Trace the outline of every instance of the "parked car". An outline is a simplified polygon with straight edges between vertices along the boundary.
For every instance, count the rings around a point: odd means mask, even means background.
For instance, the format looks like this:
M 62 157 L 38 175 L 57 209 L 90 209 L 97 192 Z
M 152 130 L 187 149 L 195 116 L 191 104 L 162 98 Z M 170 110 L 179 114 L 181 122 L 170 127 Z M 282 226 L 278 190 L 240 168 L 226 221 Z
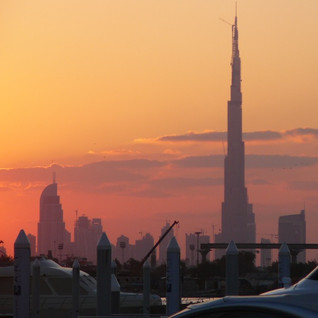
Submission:
M 276 296 L 229 296 L 204 303 L 195 305 L 190 305 L 185 309 L 171 316 L 170 318 L 253 318 L 309 318 L 318 317 L 318 310 L 316 294 L 309 299 L 307 294 L 304 298 L 302 295 L 278 295 Z
M 208 302 L 196 305 L 190 305 L 185 309 L 171 316 L 171 318 L 247 318 L 251 317 L 256 318 L 305 318 L 318 317 L 318 267 L 308 275 L 293 286 L 286 288 L 282 288 L 267 292 L 258 296 L 229 296 Z

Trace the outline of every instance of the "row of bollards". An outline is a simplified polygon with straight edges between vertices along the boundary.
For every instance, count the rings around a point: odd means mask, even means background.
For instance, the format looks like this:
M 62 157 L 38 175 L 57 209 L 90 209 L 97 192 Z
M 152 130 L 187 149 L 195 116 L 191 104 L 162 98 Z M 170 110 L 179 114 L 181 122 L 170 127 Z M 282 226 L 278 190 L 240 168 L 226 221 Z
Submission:
M 97 245 L 97 293 L 96 316 L 109 316 L 112 314 L 119 314 L 120 300 L 120 287 L 115 275 L 116 267 L 116 263 L 111 261 L 111 245 L 105 233 L 103 233 Z M 25 232 L 21 230 L 14 245 L 14 318 L 30 318 L 30 268 L 31 264 L 30 259 L 30 244 Z M 170 243 L 167 250 L 167 288 L 167 315 L 170 315 L 180 310 L 180 249 L 175 238 L 173 238 Z M 31 318 L 40 318 L 40 262 L 36 258 L 32 266 L 32 305 Z M 74 260 L 72 272 L 72 318 L 78 318 L 80 311 L 80 266 L 78 260 Z M 145 317 L 150 316 L 150 266 L 147 260 L 143 267 L 143 279 L 144 283 L 143 298 L 143 313 Z
M 237 248 L 235 242 L 231 241 L 228 246 L 226 250 L 226 292 L 225 290 L 226 295 L 238 295 L 239 291 L 239 283 L 238 279 L 239 275 L 239 268 L 238 263 L 239 252 Z M 290 286 L 291 281 L 290 276 L 291 255 L 287 244 L 283 243 L 279 249 L 278 272 L 278 286 L 286 288 Z
M 111 245 L 105 233 L 103 233 L 97 245 L 97 293 L 96 316 L 108 316 L 119 313 L 120 293 L 120 287 L 115 275 L 116 265 L 112 260 L 111 253 Z M 30 244 L 25 232 L 21 230 L 14 244 L 14 318 L 30 318 L 30 292 L 29 288 L 30 284 Z M 169 316 L 179 311 L 181 303 L 180 254 L 180 249 L 175 236 L 170 241 L 167 250 L 166 291 L 166 314 Z M 226 250 L 226 295 L 238 295 L 239 288 L 238 279 L 239 275 L 238 264 L 238 259 L 239 253 L 235 243 L 231 241 Z M 32 269 L 32 318 L 40 318 L 40 264 L 37 259 L 33 262 Z M 280 287 L 289 287 L 290 283 L 290 264 L 291 257 L 287 244 L 283 243 L 279 251 L 279 283 Z M 72 279 L 72 318 L 78 318 L 80 311 L 80 267 L 77 259 L 73 262 Z M 149 262 L 145 261 L 143 268 L 143 313 L 145 318 L 150 315 L 150 267 Z

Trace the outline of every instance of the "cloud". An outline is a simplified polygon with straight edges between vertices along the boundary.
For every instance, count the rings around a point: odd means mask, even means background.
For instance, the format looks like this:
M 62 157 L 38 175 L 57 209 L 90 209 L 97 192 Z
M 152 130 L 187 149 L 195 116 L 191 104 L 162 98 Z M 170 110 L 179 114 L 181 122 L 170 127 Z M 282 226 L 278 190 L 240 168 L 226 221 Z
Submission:
M 66 188 L 88 192 L 140 197 L 168 197 L 179 195 L 180 191 L 188 189 L 199 190 L 206 188 L 223 185 L 222 171 L 224 166 L 224 155 L 219 155 L 189 156 L 181 159 L 159 160 L 142 159 L 101 161 L 79 166 L 68 166 L 56 165 L 48 167 L 39 167 L 19 169 L 0 170 L 0 191 L 13 190 L 41 191 L 52 180 L 53 170 L 56 174 L 57 182 Z M 246 155 L 246 169 L 294 169 L 313 166 L 318 164 L 318 157 L 293 156 L 281 155 L 251 155 Z M 260 175 L 249 181 L 255 185 L 262 185 L 270 183 L 260 170 Z M 206 169 L 219 169 L 216 175 Z M 296 183 L 293 187 L 301 187 Z
M 295 181 L 289 183 L 289 188 L 295 190 L 312 191 L 317 191 L 318 189 L 318 181 Z
M 191 131 L 185 134 L 177 135 L 168 135 L 150 139 L 144 138 L 137 139 L 136 142 L 143 143 L 168 142 L 225 142 L 227 139 L 227 132 L 212 131 L 208 131 L 198 132 Z M 243 132 L 243 139 L 248 142 L 253 141 L 273 141 L 282 140 L 287 138 L 304 137 L 318 138 L 318 129 L 310 128 L 297 128 L 297 129 L 278 131 L 274 131 L 270 130 L 247 132 Z M 303 142 L 306 142 L 306 139 L 303 139 Z
M 213 178 L 192 178 L 179 177 L 175 178 L 164 178 L 153 180 L 150 181 L 150 185 L 153 186 L 166 189 L 172 188 L 175 189 L 182 189 L 192 187 L 208 187 L 216 185 L 220 185 L 223 184 L 223 179 Z
M 172 162 L 176 165 L 186 168 L 206 168 L 219 167 L 223 167 L 224 163 L 224 155 L 211 155 L 207 156 L 190 156 L 180 159 L 175 160 Z
M 283 155 L 245 155 L 246 168 L 272 168 L 291 169 L 309 166 L 312 166 L 318 163 L 318 157 L 293 156 Z

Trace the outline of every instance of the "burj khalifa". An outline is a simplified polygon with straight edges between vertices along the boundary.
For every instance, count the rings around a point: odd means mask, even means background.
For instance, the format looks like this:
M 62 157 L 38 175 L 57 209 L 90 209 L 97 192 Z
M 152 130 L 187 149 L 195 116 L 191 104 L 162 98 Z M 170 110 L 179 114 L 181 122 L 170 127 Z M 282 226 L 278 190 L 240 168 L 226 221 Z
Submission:
M 224 161 L 224 201 L 222 204 L 222 221 L 221 232 L 215 236 L 215 242 L 229 243 L 232 240 L 237 243 L 255 243 L 255 216 L 253 212 L 253 206 L 248 201 L 247 189 L 245 185 L 245 157 L 244 142 L 242 136 L 242 104 L 241 81 L 241 63 L 238 45 L 238 34 L 237 17 L 236 15 L 234 24 L 232 27 L 232 58 L 231 65 L 232 71 L 231 96 L 228 102 L 228 123 L 227 146 L 227 154 Z

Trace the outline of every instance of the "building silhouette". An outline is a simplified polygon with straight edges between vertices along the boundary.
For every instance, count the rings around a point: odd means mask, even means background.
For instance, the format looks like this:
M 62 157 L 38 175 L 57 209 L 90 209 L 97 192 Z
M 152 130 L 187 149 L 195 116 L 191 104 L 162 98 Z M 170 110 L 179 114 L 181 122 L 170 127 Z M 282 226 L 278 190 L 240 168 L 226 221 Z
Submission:
M 30 250 L 31 256 L 36 256 L 36 236 L 30 233 L 26 235 L 29 240 L 30 244 Z
M 301 210 L 299 214 L 285 215 L 279 217 L 278 231 L 278 235 L 279 243 L 306 243 L 306 227 L 305 214 L 305 210 Z M 302 250 L 297 256 L 297 262 L 306 263 L 306 250 Z
M 198 244 L 199 246 L 199 251 L 200 249 L 200 244 L 205 243 L 209 243 L 210 241 L 210 236 L 206 235 L 197 235 L 194 233 L 187 234 L 186 232 L 185 236 L 186 240 L 185 251 L 186 257 L 185 261 L 188 266 L 196 266 L 197 264 L 197 258 L 199 255 L 199 263 L 203 262 L 202 261 L 202 255 L 198 250 Z M 208 253 L 206 257 L 206 260 L 210 261 L 209 257 L 210 253 Z
M 228 117 L 227 148 L 227 154 L 224 161 L 224 200 L 222 204 L 221 228 L 221 232 L 215 236 L 215 242 L 220 242 L 227 243 L 232 240 L 238 243 L 255 243 L 256 238 L 255 221 L 252 204 L 248 202 L 247 188 L 245 186 L 245 157 L 244 142 L 242 138 L 242 104 L 241 81 L 241 64 L 238 45 L 238 34 L 237 17 L 236 15 L 234 24 L 232 27 L 232 59 L 231 66 L 232 70 L 231 93 L 230 101 L 228 101 Z M 219 250 L 216 253 L 216 257 L 219 257 L 225 253 Z
M 132 252 L 132 248 L 129 242 L 129 238 L 123 235 L 117 238 L 117 239 L 114 256 L 119 262 L 123 264 L 124 263 L 130 258 L 133 257 Z
M 135 243 L 135 245 L 133 247 L 133 254 L 135 259 L 141 261 L 153 247 L 154 245 L 154 239 L 152 235 L 150 233 L 146 233 L 140 240 L 136 240 Z
M 261 267 L 268 267 L 272 265 L 272 250 L 270 249 L 261 249 L 260 252 L 260 263 Z M 270 239 L 262 238 L 261 239 L 261 243 L 271 243 L 271 241 Z
M 74 231 L 74 243 L 73 245 L 75 250 L 74 253 L 77 257 L 87 258 L 88 261 L 96 264 L 97 258 L 97 245 L 103 231 L 102 223 L 100 218 L 94 218 L 90 220 L 87 216 L 84 215 L 79 217 L 76 221 Z
M 52 252 L 53 257 L 61 258 L 62 254 L 68 254 L 70 246 L 70 233 L 65 228 L 65 224 L 63 220 L 63 212 L 62 207 L 60 202 L 60 198 L 57 194 L 57 183 L 53 179 L 53 183 L 47 186 L 43 191 L 40 198 L 40 216 L 38 224 L 37 247 L 37 253 L 47 255 Z
M 167 251 L 168 243 L 169 245 L 170 241 L 174 235 L 174 232 L 172 228 L 169 232 L 161 242 L 159 246 L 159 260 L 158 258 L 159 265 L 166 263 Z M 162 237 L 165 232 L 170 228 L 171 224 L 168 222 L 166 222 L 165 226 L 161 229 L 161 233 L 160 237 Z

